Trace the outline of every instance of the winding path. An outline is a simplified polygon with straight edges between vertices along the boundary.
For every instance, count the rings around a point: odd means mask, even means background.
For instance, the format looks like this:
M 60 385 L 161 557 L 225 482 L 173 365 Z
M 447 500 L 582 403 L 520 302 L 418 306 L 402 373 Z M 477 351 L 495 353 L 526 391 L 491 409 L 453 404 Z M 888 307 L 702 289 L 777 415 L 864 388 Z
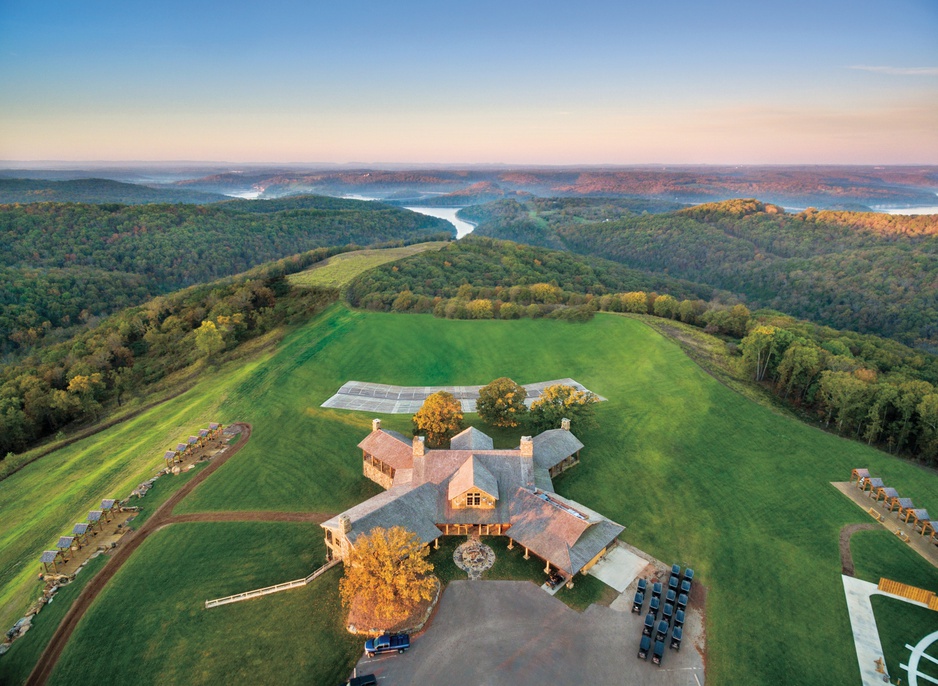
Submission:
M 878 525 L 871 523 L 859 523 L 846 525 L 841 529 L 839 537 L 839 545 L 842 568 L 842 574 L 853 577 L 855 574 L 855 569 L 850 548 L 850 538 L 855 532 L 863 530 L 871 530 L 879 528 Z
M 216 457 L 176 493 L 166 500 L 138 530 L 123 538 L 112 557 L 84 588 L 60 623 L 26 682 L 26 686 L 41 686 L 47 682 L 64 648 L 83 615 L 92 604 L 104 587 L 149 535 L 170 524 L 194 522 L 233 522 L 248 521 L 320 523 L 330 518 L 333 514 L 257 511 L 203 512 L 174 515 L 172 511 L 178 504 L 244 446 L 250 438 L 252 429 L 248 423 L 235 423 L 242 428 L 238 442 Z

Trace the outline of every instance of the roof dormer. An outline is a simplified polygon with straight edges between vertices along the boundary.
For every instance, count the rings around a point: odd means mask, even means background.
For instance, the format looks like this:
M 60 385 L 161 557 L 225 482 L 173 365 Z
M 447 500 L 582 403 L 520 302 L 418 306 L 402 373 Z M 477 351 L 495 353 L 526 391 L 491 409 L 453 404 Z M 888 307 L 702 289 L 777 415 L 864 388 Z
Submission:
M 494 508 L 498 497 L 498 484 L 496 479 L 475 455 L 466 460 L 453 476 L 448 486 L 448 498 L 453 508 L 459 509 L 469 507 Z

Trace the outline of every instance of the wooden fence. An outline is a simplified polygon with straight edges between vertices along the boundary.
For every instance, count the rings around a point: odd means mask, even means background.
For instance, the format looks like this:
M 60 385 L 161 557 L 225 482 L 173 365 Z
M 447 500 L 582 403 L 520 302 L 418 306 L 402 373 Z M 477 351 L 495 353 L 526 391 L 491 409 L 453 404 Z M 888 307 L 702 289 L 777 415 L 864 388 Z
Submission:
M 877 586 L 879 590 L 924 604 L 931 609 L 938 611 L 938 597 L 934 592 L 887 579 L 882 577 Z
M 312 573 L 307 577 L 263 588 L 245 592 L 221 598 L 205 601 L 205 608 L 207 609 L 223 605 L 242 601 L 308 585 L 312 581 L 339 563 L 340 559 L 333 559 Z

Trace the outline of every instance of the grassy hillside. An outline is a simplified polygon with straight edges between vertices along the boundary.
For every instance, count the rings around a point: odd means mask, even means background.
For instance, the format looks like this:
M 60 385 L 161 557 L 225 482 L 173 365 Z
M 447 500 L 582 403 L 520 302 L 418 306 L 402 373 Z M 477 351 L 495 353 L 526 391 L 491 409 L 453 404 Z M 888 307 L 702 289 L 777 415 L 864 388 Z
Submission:
M 284 340 L 271 356 L 203 380 L 192 392 L 62 452 L 57 482 L 103 456 L 115 462 L 99 480 L 46 507 L 44 494 L 56 480 L 39 474 L 40 462 L 0 483 L 0 506 L 6 512 L 43 502 L 49 513 L 44 526 L 34 526 L 24 514 L 12 539 L 26 538 L 17 556 L 0 544 L 4 603 L 29 585 L 38 553 L 96 497 L 91 488 L 106 490 L 121 480 L 128 485 L 159 462 L 160 446 L 182 428 L 214 416 L 253 423 L 252 441 L 184 502 L 177 511 L 265 509 L 335 513 L 379 490 L 361 476 L 357 442 L 369 431 L 371 415 L 322 409 L 318 406 L 348 379 L 401 384 L 478 384 L 506 374 L 522 383 L 571 376 L 610 400 L 597 408 L 598 429 L 579 434 L 586 445 L 581 465 L 556 481 L 557 490 L 627 526 L 623 539 L 661 559 L 693 566 L 708 592 L 708 679 L 721 684 L 839 684 L 856 682 L 857 668 L 840 578 L 838 531 L 845 524 L 868 518 L 828 483 L 847 478 L 852 467 L 866 466 L 918 502 L 938 504 L 938 478 L 910 464 L 811 428 L 751 403 L 708 376 L 674 345 L 637 320 L 604 314 L 581 326 L 546 320 L 454 321 L 421 316 L 365 313 L 334 307 Z M 100 674 L 105 661 L 118 681 L 151 680 L 166 668 L 169 680 L 223 683 L 231 680 L 328 683 L 360 650 L 340 633 L 327 630 L 337 608 L 332 580 L 312 602 L 307 590 L 206 613 L 195 606 L 206 598 L 296 576 L 297 555 L 322 556 L 316 530 L 300 543 L 289 532 L 264 542 L 261 566 L 251 551 L 255 533 L 236 534 L 206 524 L 200 532 L 178 525 L 149 541 L 86 616 L 64 654 L 54 679 L 61 683 L 80 674 Z M 276 636 L 275 654 L 307 660 L 321 652 L 319 641 L 332 641 L 318 681 L 300 669 L 284 675 L 280 659 L 241 661 L 235 674 L 220 666 L 253 648 L 255 637 L 262 644 Z M 132 629 L 100 642 L 98 628 L 113 616 L 132 618 Z M 407 431 L 409 416 L 385 416 L 385 426 Z M 302 616 L 313 628 L 291 630 L 290 612 Z M 509 445 L 517 436 L 493 431 L 499 444 Z M 185 677 L 171 664 L 185 651 Z M 116 465 L 125 450 L 126 473 Z
M 342 288 L 360 274 L 387 263 L 396 261 L 429 250 L 438 250 L 449 244 L 446 242 L 428 242 L 397 248 L 375 249 L 354 251 L 334 256 L 305 271 L 290 275 L 287 280 L 294 285 L 317 286 L 332 288 Z

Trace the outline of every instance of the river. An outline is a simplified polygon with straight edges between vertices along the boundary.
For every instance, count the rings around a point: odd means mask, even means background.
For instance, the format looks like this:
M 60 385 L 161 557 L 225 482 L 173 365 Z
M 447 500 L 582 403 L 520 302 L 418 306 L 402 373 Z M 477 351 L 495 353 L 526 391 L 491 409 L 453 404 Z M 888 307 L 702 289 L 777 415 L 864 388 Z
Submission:
M 462 208 L 457 207 L 453 208 L 435 207 L 404 207 L 406 209 L 426 215 L 446 220 L 455 226 L 457 233 L 457 239 L 461 238 L 473 231 L 475 225 L 457 217 L 457 211 Z

